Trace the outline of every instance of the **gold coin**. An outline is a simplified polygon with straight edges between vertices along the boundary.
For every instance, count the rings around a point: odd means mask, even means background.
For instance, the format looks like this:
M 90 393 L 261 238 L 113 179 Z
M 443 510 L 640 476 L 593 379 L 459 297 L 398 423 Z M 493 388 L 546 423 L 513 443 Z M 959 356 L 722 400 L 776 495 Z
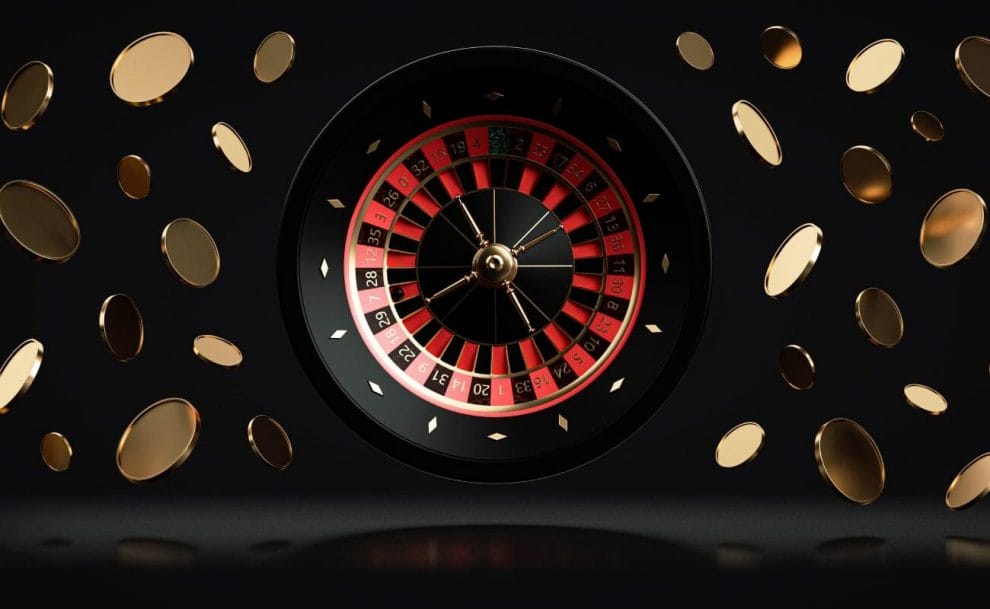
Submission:
M 73 453 L 71 446 L 67 438 L 60 433 L 54 432 L 49 432 L 42 437 L 41 446 L 41 453 L 44 463 L 52 470 L 56 472 L 63 472 L 69 469 L 70 463 Z
M 732 107 L 732 117 L 737 132 L 743 140 L 760 159 L 772 166 L 779 166 L 782 162 L 782 151 L 780 143 L 774 131 L 768 121 L 758 108 L 746 100 L 738 100 Z
M 860 328 L 871 342 L 876 345 L 889 348 L 898 344 L 903 337 L 904 329 L 904 321 L 899 307 L 889 294 L 882 289 L 870 287 L 860 292 L 855 301 L 855 313 L 857 322 Z
M 945 503 L 948 508 L 954 510 L 962 510 L 975 504 L 990 492 L 990 451 L 979 456 L 963 467 L 950 484 L 945 495 Z
M 970 36 L 960 42 L 955 51 L 955 63 L 961 78 L 970 89 L 986 97 L 990 97 L 990 38 L 979 36 Z
M 985 229 L 986 206 L 982 197 L 969 189 L 956 189 L 942 195 L 931 207 L 923 220 L 920 235 L 920 245 L 923 256 L 931 265 L 942 268 L 952 266 L 969 256 L 979 245 Z
M 214 239 L 203 226 L 193 220 L 186 218 L 180 218 L 169 223 L 163 231 L 161 239 L 161 248 L 170 269 L 177 275 L 179 279 L 190 286 L 202 288 L 212 284 L 220 273 L 220 255 Z
M 293 65 L 295 58 L 295 42 L 292 36 L 286 32 L 276 31 L 265 37 L 258 47 L 254 55 L 253 68 L 256 78 L 263 83 L 272 83 L 284 75 Z
M 0 118 L 6 127 L 12 130 L 27 130 L 37 123 L 48 107 L 52 97 L 54 88 L 53 72 L 49 66 L 39 61 L 32 61 L 25 64 L 14 73 L 7 85 L 0 101 Z
M 293 457 L 293 450 L 291 442 L 284 428 L 274 419 L 265 415 L 258 415 L 250 420 L 247 427 L 247 434 L 248 440 L 254 454 L 267 464 L 277 470 L 284 470 L 290 465 Z
M 237 346 L 227 339 L 212 335 L 201 335 L 194 338 L 193 349 L 195 355 L 204 361 L 223 367 L 231 368 L 239 366 L 243 361 L 243 355 Z
M 819 430 L 815 438 L 814 449 L 819 470 L 826 482 L 831 486 L 843 497 L 854 503 L 865 505 L 872 503 L 881 495 L 885 485 L 885 465 L 881 454 L 874 440 L 864 428 L 854 421 L 843 418 L 836 418 L 825 423 Z
M 816 370 L 814 362 L 810 354 L 801 346 L 792 344 L 785 347 L 781 352 L 779 358 L 780 372 L 786 383 L 795 390 L 804 390 L 809 389 L 814 385 Z
M 140 412 L 125 429 L 118 444 L 116 458 L 118 468 L 123 477 L 134 483 L 140 483 L 153 481 L 180 467 L 192 453 L 200 433 L 201 423 L 199 414 L 195 407 L 187 401 L 179 398 L 170 398 L 155 403 Z
M 714 63 L 714 52 L 709 42 L 701 35 L 695 32 L 683 32 L 678 36 L 675 42 L 675 46 L 680 56 L 687 64 L 696 69 L 702 71 L 710 69 Z
M 954 565 L 968 567 L 983 567 L 990 566 L 990 541 L 980 539 L 957 537 L 947 537 L 945 543 L 945 552 L 948 562 Z
M 110 76 L 110 85 L 116 96 L 129 104 L 137 106 L 145 106 L 157 103 L 177 87 L 187 74 L 194 61 L 193 51 L 186 40 L 181 36 L 172 32 L 157 32 L 142 36 L 127 46 L 118 56 L 111 67 Z
M 864 48 L 853 58 L 848 67 L 846 75 L 846 84 L 853 92 L 872 93 L 887 82 L 898 72 L 905 54 L 903 47 L 896 40 L 888 39 L 882 39 L 874 42 Z
M 80 228 L 73 213 L 57 195 L 39 184 L 23 180 L 13 180 L 0 187 L 0 221 L 12 239 L 34 258 L 51 262 L 65 262 L 75 254 L 80 244 Z
M 105 299 L 101 307 L 99 317 L 99 325 L 101 338 L 105 346 L 115 358 L 121 361 L 127 361 L 138 356 L 142 350 L 144 337 L 144 326 L 142 317 L 136 303 L 128 296 L 121 294 L 114 294 Z
M 7 358 L 0 370 L 0 414 L 6 414 L 15 400 L 25 394 L 30 388 L 40 369 L 43 360 L 44 350 L 42 343 L 34 339 L 28 339 L 15 348 Z
M 767 295 L 775 298 L 787 295 L 805 280 L 815 265 L 822 249 L 823 233 L 819 226 L 809 223 L 798 227 L 785 238 L 772 257 L 765 274 L 764 290 Z
M 843 182 L 848 192 L 855 198 L 863 203 L 874 204 L 882 202 L 890 196 L 892 189 L 892 169 L 886 158 L 878 151 L 868 146 L 853 146 L 843 153 L 840 163 L 840 171 Z
M 151 171 L 147 162 L 138 155 L 127 155 L 118 162 L 117 171 L 117 179 L 119 187 L 126 196 L 136 200 L 145 198 L 150 194 L 151 182 Z
M 229 125 L 223 122 L 217 122 L 212 129 L 212 137 L 215 146 L 228 162 L 232 169 L 246 174 L 251 171 L 253 164 L 252 158 L 246 144 L 239 134 Z
M 904 394 L 908 404 L 913 407 L 933 415 L 939 415 L 946 411 L 948 406 L 947 400 L 937 391 L 927 386 L 919 384 L 910 384 L 904 387 Z
M 937 142 L 942 140 L 944 136 L 944 127 L 940 119 L 933 114 L 923 110 L 919 110 L 912 114 L 910 121 L 913 130 L 924 139 L 929 142 Z
M 722 438 L 716 448 L 715 458 L 718 465 L 724 468 L 733 468 L 752 461 L 758 454 L 763 445 L 765 436 L 764 429 L 756 422 L 744 422 L 730 429 Z
M 782 26 L 771 26 L 763 31 L 760 38 L 760 46 L 765 58 L 775 67 L 786 70 L 793 69 L 800 64 L 803 52 L 799 38 L 792 30 Z

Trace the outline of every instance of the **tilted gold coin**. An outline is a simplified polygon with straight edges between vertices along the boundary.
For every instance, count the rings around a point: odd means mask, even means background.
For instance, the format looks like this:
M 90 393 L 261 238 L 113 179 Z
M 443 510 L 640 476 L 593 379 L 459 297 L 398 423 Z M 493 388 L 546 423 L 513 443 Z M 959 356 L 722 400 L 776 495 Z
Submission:
M 904 394 L 908 404 L 913 407 L 933 415 L 937 415 L 941 414 L 947 410 L 948 404 L 946 399 L 942 394 L 928 386 L 920 384 L 910 384 L 904 387 Z
M 42 343 L 34 339 L 28 339 L 15 348 L 7 358 L 0 370 L 0 414 L 7 413 L 16 399 L 22 396 L 29 390 L 39 371 L 43 360 L 44 350 Z
M 781 351 L 779 359 L 780 372 L 786 383 L 795 390 L 804 390 L 809 389 L 814 385 L 816 370 L 814 362 L 810 354 L 801 346 L 792 344 L 787 346 Z
M 782 149 L 778 138 L 769 122 L 756 106 L 745 100 L 738 100 L 732 107 L 732 118 L 738 134 L 753 152 L 763 161 L 771 166 L 779 166 L 782 162 Z
M 172 32 L 155 32 L 141 37 L 130 44 L 118 55 L 111 68 L 110 75 L 110 85 L 116 96 L 129 104 L 137 106 L 145 106 L 157 103 L 176 88 L 186 76 L 194 60 L 193 52 L 187 41 L 180 35 Z
M 871 287 L 860 292 L 855 301 L 855 313 L 857 322 L 860 328 L 871 342 L 876 345 L 889 348 L 898 344 L 903 337 L 904 329 L 904 321 L 899 307 L 890 295 L 880 288 Z
M 941 196 L 931 207 L 923 220 L 920 235 L 920 245 L 923 256 L 931 265 L 942 268 L 951 266 L 967 258 L 980 244 L 985 230 L 986 212 L 986 205 L 982 197 L 969 189 L 956 189 Z
M 863 203 L 872 204 L 883 202 L 891 195 L 893 183 L 892 178 L 892 170 L 889 162 L 880 152 L 871 147 L 861 145 L 852 147 L 845 151 L 841 158 L 840 165 L 840 171 L 844 186 L 852 196 Z
M 764 290 L 767 295 L 775 298 L 787 295 L 806 279 L 816 264 L 822 248 L 823 240 L 823 232 L 818 226 L 808 223 L 798 227 L 785 238 L 772 257 L 765 274 L 764 283 Z
M 125 429 L 118 444 L 116 457 L 118 469 L 124 478 L 134 483 L 149 482 L 158 479 L 181 466 L 191 454 L 199 437 L 201 425 L 200 417 L 196 408 L 186 400 L 178 398 L 169 398 L 155 403 L 140 412 Z
M 232 169 L 246 174 L 251 171 L 253 164 L 252 158 L 246 144 L 239 134 L 229 125 L 223 122 L 217 122 L 212 129 L 212 135 L 214 144 L 217 149 L 227 161 Z
M 69 469 L 71 460 L 73 453 L 71 446 L 67 438 L 63 434 L 56 432 L 49 432 L 42 437 L 41 446 L 41 453 L 43 461 L 52 471 L 59 472 L 63 472 Z
M 0 105 L 0 118 L 5 126 L 12 130 L 27 130 L 37 123 L 48 107 L 52 98 L 54 89 L 54 79 L 52 69 L 46 64 L 39 61 L 30 61 L 16 71 L 5 88 Z
M 204 361 L 223 367 L 231 368 L 239 366 L 243 361 L 243 355 L 239 348 L 232 342 L 219 336 L 209 335 L 200 335 L 193 340 L 193 350 L 195 355 Z
M 0 187 L 0 221 L 14 242 L 30 255 L 38 260 L 52 262 L 65 262 L 75 254 L 80 245 L 81 233 L 79 225 L 70 209 L 55 193 L 36 183 L 24 180 L 13 180 Z
M 893 78 L 900 68 L 905 54 L 903 47 L 896 40 L 888 39 L 881 39 L 870 44 L 863 49 L 853 58 L 848 67 L 846 75 L 846 84 L 853 92 L 872 93 Z
M 770 26 L 763 31 L 760 38 L 760 46 L 765 58 L 775 67 L 786 70 L 793 69 L 800 64 L 803 53 L 801 43 L 797 35 L 788 28 L 781 26 Z
M 940 119 L 929 111 L 919 110 L 912 114 L 910 121 L 913 130 L 926 141 L 931 142 L 936 142 L 941 141 L 944 137 L 944 127 Z
M 972 90 L 986 97 L 990 97 L 990 39 L 982 36 L 969 36 L 961 41 L 955 51 L 955 60 L 957 69 L 964 83 Z
M 147 162 L 138 155 L 127 155 L 118 162 L 117 171 L 117 178 L 118 184 L 124 194 L 128 197 L 136 200 L 145 198 L 150 194 L 151 184 L 151 170 Z
M 724 468 L 733 468 L 752 461 L 758 454 L 764 443 L 765 433 L 763 428 L 756 422 L 744 422 L 733 427 L 724 435 L 716 447 L 715 458 L 718 465 Z
M 990 492 L 990 451 L 977 457 L 965 466 L 961 470 L 949 485 L 945 497 L 946 506 L 953 510 L 960 510 L 970 507 L 979 501 Z
M 282 31 L 276 31 L 265 37 L 259 45 L 254 55 L 253 68 L 256 78 L 263 83 L 270 84 L 282 77 L 293 65 L 295 58 L 295 41 L 291 35 Z
M 114 294 L 105 299 L 101 306 L 99 317 L 99 327 L 102 341 L 105 346 L 115 358 L 121 361 L 127 361 L 138 356 L 142 350 L 144 338 L 144 326 L 142 317 L 136 304 L 130 297 L 123 294 Z
M 856 422 L 843 418 L 836 418 L 825 423 L 819 430 L 815 438 L 814 451 L 819 470 L 825 481 L 843 497 L 856 504 L 865 505 L 872 503 L 880 496 L 884 488 L 886 475 L 884 462 L 878 446 L 868 432 Z
M 167 264 L 182 282 L 194 287 L 206 287 L 215 281 L 220 271 L 220 255 L 215 242 L 207 230 L 196 221 L 186 218 L 180 218 L 169 223 L 163 231 L 161 239 L 161 248 Z
M 708 40 L 701 35 L 695 32 L 688 31 L 683 33 L 678 36 L 675 42 L 675 46 L 682 59 L 690 66 L 698 70 L 703 71 L 710 69 L 713 65 L 715 59 L 713 50 Z
M 258 415 L 250 420 L 247 427 L 247 437 L 253 452 L 264 462 L 273 468 L 279 470 L 284 470 L 290 465 L 293 457 L 293 450 L 291 442 L 284 428 L 274 419 L 265 415 Z

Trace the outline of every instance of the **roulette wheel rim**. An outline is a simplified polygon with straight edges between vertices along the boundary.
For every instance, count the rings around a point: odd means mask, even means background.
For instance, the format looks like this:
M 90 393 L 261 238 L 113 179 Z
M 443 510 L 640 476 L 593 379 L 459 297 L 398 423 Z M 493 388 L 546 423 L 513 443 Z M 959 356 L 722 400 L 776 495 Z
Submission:
M 711 281 L 710 231 L 702 194 L 690 165 L 668 130 L 642 102 L 614 81 L 581 63 L 543 51 L 499 46 L 485 46 L 446 51 L 411 62 L 379 78 L 348 101 L 328 122 L 307 152 L 290 187 L 283 216 L 278 251 L 278 285 L 284 320 L 296 355 L 320 395 L 354 431 L 386 454 L 420 470 L 455 479 L 480 482 L 505 482 L 535 479 L 566 471 L 600 457 L 629 437 L 656 413 L 681 378 L 700 339 L 707 314 Z M 306 223 L 320 177 L 341 138 L 376 104 L 382 104 L 398 91 L 405 93 L 426 75 L 465 70 L 484 71 L 487 66 L 561 74 L 561 78 L 634 115 L 630 122 L 641 126 L 663 165 L 685 203 L 681 211 L 686 218 L 691 271 L 690 284 L 676 336 L 657 375 L 627 411 L 598 432 L 579 443 L 542 454 L 503 459 L 480 459 L 436 451 L 411 441 L 373 418 L 343 385 L 319 346 L 326 336 L 317 336 L 308 315 L 302 266 Z M 433 110 L 424 98 L 422 110 L 430 122 L 393 155 L 388 149 L 390 162 L 441 127 L 477 120 L 513 120 L 525 125 L 530 118 L 497 112 L 456 114 L 450 119 L 432 118 Z M 612 364 L 632 329 L 625 324 L 617 346 L 591 378 L 580 377 L 583 384 L 547 405 L 513 413 L 521 420 L 529 411 L 554 410 L 553 404 L 570 400 Z M 651 193 L 641 204 L 642 193 L 628 196 L 622 183 L 616 178 L 616 189 L 621 191 L 635 218 L 635 206 L 664 202 Z M 350 244 L 360 202 L 352 200 L 338 221 L 350 223 L 346 237 Z M 551 120 L 532 120 L 534 130 L 541 126 L 566 138 L 571 133 Z M 336 253 L 324 259 L 332 271 L 323 270 L 323 280 L 334 280 L 339 273 Z M 640 313 L 638 299 L 629 321 L 640 327 L 651 320 Z M 385 170 L 386 162 L 364 190 L 360 200 L 370 200 L 369 188 Z M 355 335 L 360 333 L 359 315 L 354 313 L 354 325 L 346 325 Z M 373 348 L 367 336 L 361 335 L 366 344 L 350 343 L 354 349 Z M 569 145 L 586 146 L 586 141 L 573 135 Z M 603 171 L 614 177 L 610 164 L 602 162 Z M 458 409 L 439 404 L 438 413 Z M 601 160 L 594 150 L 587 146 L 589 157 Z M 384 140 L 379 139 L 369 146 L 368 154 Z M 567 421 L 561 416 L 558 422 L 566 433 Z M 371 390 L 381 396 L 381 388 L 375 383 Z M 490 440 L 502 439 L 498 433 L 488 436 Z M 356 178 L 363 184 L 371 174 Z M 497 188 L 492 186 L 493 210 Z M 614 150 L 622 144 L 608 140 Z M 663 274 L 669 263 L 664 253 Z M 393 270 L 386 264 L 382 276 Z M 634 228 L 643 236 L 637 220 Z M 443 207 L 452 210 L 453 201 Z M 482 414 L 476 418 L 501 415 Z M 383 367 L 387 364 L 375 353 Z

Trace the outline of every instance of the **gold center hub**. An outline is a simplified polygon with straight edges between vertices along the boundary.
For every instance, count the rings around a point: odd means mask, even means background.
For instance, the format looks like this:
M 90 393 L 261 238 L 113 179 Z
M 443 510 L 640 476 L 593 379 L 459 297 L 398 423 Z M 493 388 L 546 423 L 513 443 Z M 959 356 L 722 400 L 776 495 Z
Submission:
M 474 256 L 472 263 L 472 269 L 477 275 L 480 284 L 490 287 L 498 287 L 515 278 L 517 271 L 517 262 L 510 248 L 501 244 L 491 244 L 479 249 Z

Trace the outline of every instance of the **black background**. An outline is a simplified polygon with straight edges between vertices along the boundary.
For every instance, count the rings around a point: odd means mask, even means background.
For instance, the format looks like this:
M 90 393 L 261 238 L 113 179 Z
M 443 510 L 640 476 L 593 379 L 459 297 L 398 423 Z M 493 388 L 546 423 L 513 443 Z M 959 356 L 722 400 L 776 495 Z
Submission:
M 0 74 L 9 75 L 29 59 L 48 62 L 55 72 L 54 100 L 39 124 L 26 133 L 0 131 L 0 179 L 34 179 L 64 197 L 82 225 L 82 249 L 65 265 L 38 264 L 7 243 L 0 244 L 0 346 L 5 353 L 29 336 L 43 340 L 47 354 L 36 384 L 0 421 L 0 479 L 5 497 L 114 497 L 147 505 L 156 498 L 266 496 L 281 502 L 296 497 L 372 494 L 389 503 L 411 494 L 455 494 L 467 503 L 513 496 L 639 496 L 709 500 L 737 496 L 758 499 L 800 495 L 819 503 L 838 502 L 817 473 L 812 451 L 815 430 L 830 417 L 853 417 L 872 433 L 887 460 L 888 487 L 879 504 L 910 496 L 936 507 L 956 470 L 988 447 L 987 248 L 953 269 L 938 270 L 923 261 L 917 243 L 923 214 L 939 195 L 959 186 L 990 194 L 985 150 L 990 133 L 990 103 L 964 86 L 953 64 L 953 49 L 965 35 L 990 33 L 988 14 L 948 13 L 930 21 L 927 13 L 833 13 L 811 5 L 787 9 L 685 5 L 474 4 L 433 2 L 428 5 L 342 4 L 317 12 L 285 2 L 272 9 L 175 7 L 157 13 L 141 4 L 103 16 L 52 10 L 8 28 L 0 39 Z M 572 472 L 519 487 L 469 485 L 426 475 L 386 458 L 344 426 L 317 396 L 294 357 L 280 315 L 275 283 L 275 249 L 284 197 L 296 167 L 318 130 L 355 93 L 385 72 L 428 53 L 480 43 L 535 47 L 574 58 L 616 79 L 652 109 L 675 137 L 696 172 L 711 215 L 715 280 L 709 322 L 697 355 L 674 395 L 639 433 L 603 458 Z M 152 486 L 134 487 L 117 474 L 113 452 L 123 428 L 140 409 L 169 395 L 191 399 L 203 415 L 203 432 L 192 458 L 172 476 Z M 196 63 L 179 88 L 160 105 L 131 108 L 112 95 L 107 78 L 115 55 L 133 39 L 157 29 L 179 31 L 195 49 Z M 159 251 L 159 235 L 166 222 L 186 215 L 210 229 L 224 257 L 219 281 L 204 290 L 185 287 L 169 274 Z M 777 302 L 763 295 L 762 279 L 769 257 L 788 231 L 810 220 L 824 229 L 824 251 L 811 277 L 792 295 Z M 110 358 L 98 338 L 97 317 L 101 300 L 118 290 L 134 298 L 143 312 L 147 331 L 144 354 L 124 365 Z M 894 195 L 880 206 L 864 206 L 847 195 L 837 173 L 842 150 L 859 143 L 875 146 L 894 167 Z M 855 295 L 869 285 L 892 293 L 906 316 L 906 338 L 891 351 L 871 346 L 857 328 L 852 310 Z M 852 94 L 842 81 L 850 58 L 866 44 L 883 36 L 898 39 L 908 52 L 900 73 L 874 95 Z M 782 142 L 785 160 L 780 168 L 763 167 L 735 134 L 729 108 L 738 98 L 752 101 L 769 118 Z M 252 455 L 245 440 L 246 421 L 260 412 L 274 416 L 290 431 L 297 459 L 285 473 L 269 470 Z M 767 429 L 767 444 L 756 462 L 732 472 L 715 467 L 714 446 L 729 426 L 755 419 Z M 273 85 L 260 84 L 251 73 L 252 53 L 263 36 L 278 28 L 290 32 L 298 43 L 295 67 Z M 759 33 L 777 22 L 800 34 L 805 58 L 793 72 L 775 69 L 760 55 Z M 808 348 L 818 364 L 818 381 L 811 391 L 793 392 L 780 380 L 776 363 L 780 348 L 794 341 Z M 252 150 L 256 167 L 246 176 L 228 170 L 210 142 L 210 126 L 221 119 L 237 128 Z M 202 332 L 232 338 L 247 355 L 242 368 L 229 371 L 205 365 L 192 355 L 191 339 Z M 144 156 L 154 171 L 151 197 L 128 201 L 115 184 L 115 163 L 126 153 Z M 698 73 L 678 59 L 673 40 L 683 30 L 701 31 L 716 48 L 715 67 Z M 50 430 L 65 433 L 76 451 L 70 472 L 49 473 L 37 454 L 40 436 Z M 948 396 L 950 410 L 938 419 L 908 408 L 900 390 L 908 382 L 931 384 Z M 927 144 L 911 131 L 908 117 L 918 108 L 934 112 L 947 125 L 945 141 Z

